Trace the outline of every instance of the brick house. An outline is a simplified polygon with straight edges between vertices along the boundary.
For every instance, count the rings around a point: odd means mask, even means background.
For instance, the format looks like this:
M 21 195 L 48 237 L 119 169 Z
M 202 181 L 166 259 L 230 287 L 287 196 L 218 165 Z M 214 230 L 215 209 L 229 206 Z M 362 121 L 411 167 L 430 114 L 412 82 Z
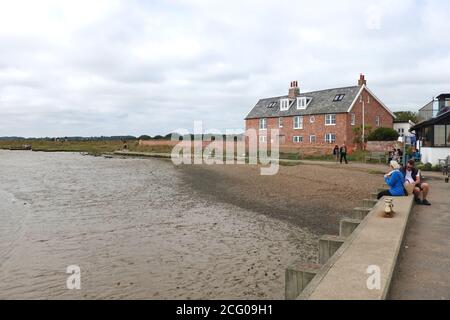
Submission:
M 274 141 L 270 134 L 270 129 L 279 129 L 280 150 L 295 150 L 302 149 L 302 153 L 329 153 L 331 148 L 336 144 L 341 145 L 345 142 L 351 150 L 357 147 L 354 143 L 355 136 L 353 128 L 361 126 L 363 122 L 374 129 L 381 127 L 393 128 L 394 115 L 385 104 L 368 89 L 364 75 L 361 75 L 357 86 L 330 89 L 301 93 L 297 81 L 291 82 L 288 95 L 263 99 L 258 102 L 245 119 L 247 129 L 255 129 L 258 133 L 258 139 L 260 143 Z

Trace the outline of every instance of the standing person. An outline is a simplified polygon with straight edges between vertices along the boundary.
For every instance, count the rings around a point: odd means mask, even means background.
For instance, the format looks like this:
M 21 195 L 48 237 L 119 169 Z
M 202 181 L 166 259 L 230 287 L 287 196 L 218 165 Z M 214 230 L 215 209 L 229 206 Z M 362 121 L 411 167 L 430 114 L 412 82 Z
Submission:
M 344 144 L 341 146 L 340 151 L 340 162 L 342 165 L 343 161 L 344 159 L 345 161 L 345 163 L 348 164 L 347 157 L 347 147 L 344 141 Z
M 385 175 L 384 178 L 385 182 L 389 185 L 389 190 L 385 190 L 380 192 L 377 197 L 378 200 L 385 196 L 406 196 L 405 191 L 404 184 L 405 178 L 400 170 L 400 166 L 397 161 L 391 160 L 390 165 L 392 171 Z
M 414 199 L 417 204 L 420 204 L 429 206 L 432 204 L 426 199 L 430 189 L 429 184 L 421 182 L 421 176 L 420 171 L 415 166 L 415 161 L 411 158 L 407 163 L 407 165 L 400 170 L 405 177 L 405 182 L 414 185 Z M 422 193 L 422 200 L 419 198 Z
M 333 155 L 337 163 L 339 161 L 340 155 L 340 150 L 338 145 L 335 145 L 334 149 L 333 150 Z

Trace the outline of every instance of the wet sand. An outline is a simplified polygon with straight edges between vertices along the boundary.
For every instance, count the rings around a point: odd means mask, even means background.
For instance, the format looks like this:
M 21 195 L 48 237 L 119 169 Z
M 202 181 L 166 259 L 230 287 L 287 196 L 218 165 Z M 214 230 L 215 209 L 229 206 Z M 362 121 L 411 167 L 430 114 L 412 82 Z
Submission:
M 230 203 L 245 209 L 260 213 L 310 231 L 313 235 L 332 234 L 337 234 L 340 218 L 351 212 L 354 207 L 361 206 L 361 200 L 369 197 L 383 182 L 382 175 L 369 174 L 369 170 L 361 170 L 361 168 L 350 165 L 323 165 L 306 164 L 295 166 L 281 166 L 278 174 L 274 176 L 261 176 L 259 167 L 253 166 L 224 165 L 206 166 L 184 166 L 182 169 L 185 174 L 182 178 L 198 192 L 203 195 L 222 202 Z

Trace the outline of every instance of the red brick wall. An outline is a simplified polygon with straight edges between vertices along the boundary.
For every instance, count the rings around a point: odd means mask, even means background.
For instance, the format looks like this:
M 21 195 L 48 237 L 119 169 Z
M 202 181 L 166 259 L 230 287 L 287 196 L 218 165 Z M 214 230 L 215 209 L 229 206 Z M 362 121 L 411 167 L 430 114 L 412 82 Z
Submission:
M 371 126 L 373 130 L 377 129 L 376 118 L 379 114 L 380 118 L 380 127 L 393 128 L 393 118 L 390 114 L 374 97 L 370 95 L 368 91 L 364 90 L 362 94 L 365 104 L 365 124 Z M 348 128 L 347 135 L 349 143 L 353 143 L 354 137 L 353 128 L 357 127 L 362 125 L 362 103 L 359 98 L 358 99 L 350 113 L 348 115 Z M 353 113 L 355 114 L 356 122 L 355 126 L 350 125 L 351 123 L 351 115 Z
M 358 100 L 350 113 L 336 114 L 336 126 L 325 126 L 325 115 L 314 115 L 315 120 L 313 124 L 310 121 L 310 116 L 303 116 L 303 129 L 294 129 L 293 126 L 294 117 L 283 117 L 283 128 L 279 128 L 278 124 L 279 118 L 267 118 L 267 132 L 264 133 L 269 135 L 271 129 L 279 129 L 280 136 L 284 136 L 285 142 L 280 142 L 280 148 L 292 150 L 300 149 L 304 151 L 314 150 L 315 155 L 321 151 L 322 154 L 330 153 L 334 145 L 325 143 L 325 133 L 336 133 L 336 144 L 340 145 L 346 143 L 350 149 L 356 148 L 353 141 L 354 137 L 353 128 L 362 125 L 362 103 Z M 368 103 L 369 92 L 365 91 L 362 93 L 365 103 L 365 122 L 376 130 L 376 116 L 380 115 L 380 127 L 393 127 L 393 117 L 371 96 Z M 258 133 L 265 132 L 259 130 L 259 119 L 250 119 L 246 121 L 246 129 L 255 129 Z M 293 136 L 303 136 L 303 142 L 299 143 L 293 143 Z M 355 113 L 356 121 L 355 126 L 351 126 L 351 113 Z M 310 143 L 309 138 L 312 134 L 316 135 L 316 143 Z M 270 135 L 267 139 L 270 141 Z

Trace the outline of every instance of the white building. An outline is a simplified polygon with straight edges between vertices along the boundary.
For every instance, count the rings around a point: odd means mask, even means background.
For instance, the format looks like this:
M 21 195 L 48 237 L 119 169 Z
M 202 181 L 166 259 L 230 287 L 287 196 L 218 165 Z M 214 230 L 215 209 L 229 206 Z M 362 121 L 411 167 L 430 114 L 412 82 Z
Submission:
M 410 130 L 415 124 L 415 123 L 409 120 L 409 121 L 394 120 L 393 128 L 398 132 L 401 137 L 415 136 L 415 133 L 410 132 Z

